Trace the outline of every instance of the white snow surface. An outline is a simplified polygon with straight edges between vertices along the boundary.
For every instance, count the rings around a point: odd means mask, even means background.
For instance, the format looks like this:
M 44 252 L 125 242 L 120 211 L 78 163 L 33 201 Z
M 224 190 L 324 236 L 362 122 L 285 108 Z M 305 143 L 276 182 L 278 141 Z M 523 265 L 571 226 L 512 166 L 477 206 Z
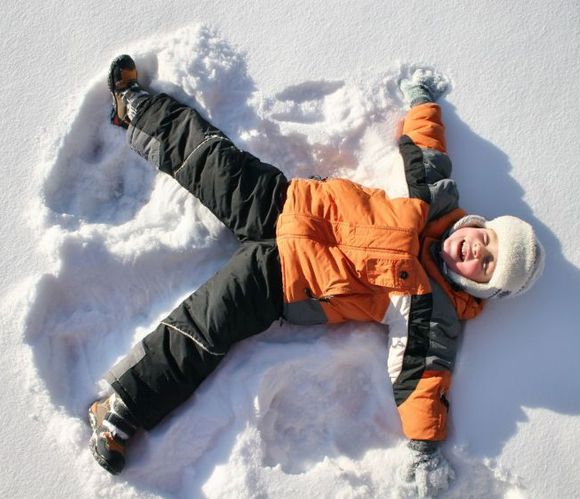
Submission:
M 532 221 L 547 250 L 546 272 L 530 293 L 510 301 L 488 304 L 486 312 L 466 326 L 454 378 L 450 437 L 443 447 L 458 476 L 443 498 L 580 498 L 580 378 L 577 373 L 580 332 L 575 312 L 580 294 L 579 210 L 580 152 L 578 88 L 580 6 L 572 0 L 513 2 L 369 2 L 166 1 L 121 2 L 85 0 L 67 3 L 50 0 L 42 3 L 26 1 L 4 6 L 1 44 L 4 124 L 0 140 L 2 155 L 2 287 L 0 471 L 0 497 L 273 497 L 414 497 L 414 491 L 396 477 L 406 451 L 386 371 L 386 333 L 376 324 L 347 324 L 336 327 L 300 327 L 278 323 L 263 334 L 238 344 L 193 397 L 154 430 L 138 436 L 129 450 L 129 466 L 120 477 L 111 477 L 94 462 L 87 447 L 90 432 L 85 417 L 89 402 L 107 391 L 100 377 L 182 299 L 220 268 L 237 246 L 231 234 L 195 199 L 128 149 L 123 131 L 109 124 L 110 97 L 106 88 L 106 72 L 113 56 L 126 52 L 135 56 L 144 84 L 196 107 L 241 147 L 280 167 L 287 176 L 342 176 L 396 193 L 401 183 L 395 128 L 406 110 L 396 83 L 416 66 L 432 67 L 449 77 L 452 88 L 442 100 L 449 150 L 465 209 L 491 217 L 507 213 Z

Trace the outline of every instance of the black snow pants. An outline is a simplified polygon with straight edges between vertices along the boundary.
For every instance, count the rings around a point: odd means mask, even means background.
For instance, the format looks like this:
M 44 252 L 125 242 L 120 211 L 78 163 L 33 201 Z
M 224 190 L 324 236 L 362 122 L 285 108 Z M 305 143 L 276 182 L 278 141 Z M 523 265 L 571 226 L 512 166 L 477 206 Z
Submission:
M 119 395 L 143 428 L 150 429 L 191 395 L 199 384 L 214 370 L 234 343 L 265 330 L 282 315 L 282 281 L 279 256 L 275 241 L 275 225 L 283 203 L 288 181 L 279 170 L 236 148 L 226 136 L 192 109 L 180 104 L 169 96 L 162 94 L 150 98 L 141 105 L 127 133 L 132 148 L 162 171 L 172 176 L 216 215 L 239 239 L 241 246 L 224 267 L 180 305 L 106 374 L 105 378 Z

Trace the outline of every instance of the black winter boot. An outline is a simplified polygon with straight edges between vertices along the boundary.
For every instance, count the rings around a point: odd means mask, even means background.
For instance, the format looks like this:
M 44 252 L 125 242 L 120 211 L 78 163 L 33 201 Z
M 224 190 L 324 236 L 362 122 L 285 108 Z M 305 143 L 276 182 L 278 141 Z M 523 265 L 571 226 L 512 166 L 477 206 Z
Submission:
M 128 55 L 122 55 L 115 58 L 111 64 L 108 77 L 108 86 L 112 96 L 113 103 L 113 107 L 111 115 L 111 123 L 119 127 L 127 128 L 130 123 L 131 115 L 131 111 L 134 114 L 135 103 L 142 97 L 148 96 L 148 93 L 142 89 L 137 80 L 138 75 L 134 60 Z
M 96 461 L 105 469 L 112 474 L 117 475 L 123 470 L 125 463 L 125 447 L 127 440 L 133 436 L 137 429 L 137 424 L 127 408 L 118 395 L 114 394 L 104 400 L 96 401 L 89 407 L 89 421 L 93 432 L 89 443 L 89 447 Z

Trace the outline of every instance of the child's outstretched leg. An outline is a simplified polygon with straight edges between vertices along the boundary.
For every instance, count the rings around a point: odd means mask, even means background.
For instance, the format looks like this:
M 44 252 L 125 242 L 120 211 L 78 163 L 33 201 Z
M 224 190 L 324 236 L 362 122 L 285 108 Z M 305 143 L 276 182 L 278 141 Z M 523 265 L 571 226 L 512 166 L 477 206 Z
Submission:
M 282 281 L 278 252 L 275 242 L 244 242 L 225 266 L 178 307 L 106 374 L 105 379 L 123 402 L 125 419 L 118 424 L 119 433 L 110 427 L 115 425 L 115 418 L 103 416 L 108 421 L 93 432 L 91 448 L 99 464 L 110 472 L 119 473 L 124 465 L 125 436 L 132 436 L 132 427 L 152 428 L 165 416 L 190 397 L 199 384 L 216 368 L 234 343 L 266 330 L 282 314 Z
M 122 56 L 114 61 L 122 61 L 128 69 L 110 77 L 114 83 L 112 92 L 117 120 L 129 125 L 127 134 L 130 147 L 162 171 L 172 176 L 185 188 L 195 196 L 242 241 L 271 239 L 275 237 L 275 223 L 281 208 L 287 184 L 287 180 L 280 170 L 271 165 L 262 162 L 249 153 L 238 149 L 225 134 L 206 120 L 195 110 L 180 103 L 168 95 L 162 94 L 152 96 L 146 95 L 136 81 L 137 75 L 134 63 L 129 56 Z

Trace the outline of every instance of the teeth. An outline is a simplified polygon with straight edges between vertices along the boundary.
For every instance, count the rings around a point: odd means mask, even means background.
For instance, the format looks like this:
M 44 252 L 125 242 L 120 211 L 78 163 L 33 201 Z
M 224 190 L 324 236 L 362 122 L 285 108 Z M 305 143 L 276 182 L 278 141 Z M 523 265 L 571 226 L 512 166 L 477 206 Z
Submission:
M 467 252 L 466 243 L 467 242 L 463 241 L 461 246 L 461 250 L 462 260 L 464 260 Z

